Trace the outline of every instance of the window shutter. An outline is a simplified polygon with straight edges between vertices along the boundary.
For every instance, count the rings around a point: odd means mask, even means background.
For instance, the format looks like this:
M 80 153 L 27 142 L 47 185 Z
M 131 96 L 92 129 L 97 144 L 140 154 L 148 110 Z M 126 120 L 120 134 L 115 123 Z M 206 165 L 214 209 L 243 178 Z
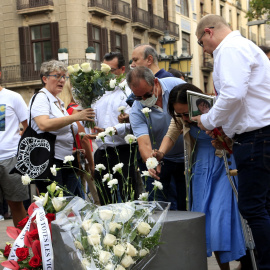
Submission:
M 109 52 L 108 47 L 108 32 L 106 28 L 101 28 L 101 54 L 102 54 L 101 59 L 103 59 L 104 55 Z
M 31 47 L 30 36 L 30 31 L 29 27 L 19 27 L 19 36 L 20 52 L 20 56 L 21 64 L 27 64 L 32 63 Z
M 128 72 L 129 65 L 129 61 L 128 48 L 128 44 L 127 35 L 122 35 L 122 53 L 125 59 L 126 72 L 127 70 Z
M 109 51 L 113 52 L 116 51 L 116 44 L 115 31 L 111 30 L 110 32 L 110 36 L 111 42 L 110 40 L 111 50 Z
M 88 41 L 88 47 L 91 46 L 93 46 L 93 28 L 91 23 L 87 22 L 87 27 Z
M 51 32 L 52 48 L 52 58 L 54 59 L 58 59 L 58 49 L 60 48 L 59 35 L 59 31 L 58 22 L 55 22 L 51 23 Z

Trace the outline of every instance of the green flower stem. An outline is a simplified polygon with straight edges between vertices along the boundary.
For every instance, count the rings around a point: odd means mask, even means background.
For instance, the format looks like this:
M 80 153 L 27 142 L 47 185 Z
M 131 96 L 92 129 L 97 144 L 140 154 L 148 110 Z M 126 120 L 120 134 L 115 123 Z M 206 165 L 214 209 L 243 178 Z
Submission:
M 156 144 L 155 139 L 153 133 L 152 127 L 149 115 L 147 112 L 145 115 L 147 119 L 147 122 L 149 122 L 149 127 L 152 139 L 153 143 L 154 146 Z

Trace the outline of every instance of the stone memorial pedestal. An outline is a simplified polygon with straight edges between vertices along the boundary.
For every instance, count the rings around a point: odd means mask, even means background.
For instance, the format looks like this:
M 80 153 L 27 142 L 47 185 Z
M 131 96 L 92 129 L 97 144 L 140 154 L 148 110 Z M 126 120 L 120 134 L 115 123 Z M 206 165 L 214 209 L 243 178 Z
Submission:
M 164 226 L 161 238 L 162 245 L 160 245 L 156 255 L 148 264 L 143 270 L 207 270 L 207 254 L 206 249 L 205 226 L 205 217 L 204 213 L 179 211 L 169 211 Z

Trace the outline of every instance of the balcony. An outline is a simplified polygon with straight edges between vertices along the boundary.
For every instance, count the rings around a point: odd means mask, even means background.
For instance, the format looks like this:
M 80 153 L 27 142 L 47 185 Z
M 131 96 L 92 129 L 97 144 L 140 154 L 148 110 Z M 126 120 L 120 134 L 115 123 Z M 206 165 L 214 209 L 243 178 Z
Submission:
M 164 19 L 161 17 L 154 14 L 150 18 L 150 28 L 148 32 L 153 34 L 157 36 L 161 36 L 164 35 L 164 30 L 166 30 L 165 28 Z
M 148 29 L 150 26 L 150 18 L 148 12 L 148 11 L 138 8 L 133 8 L 132 13 L 132 21 L 133 19 L 132 27 L 144 30 Z
M 213 59 L 209 54 L 205 53 L 202 55 L 203 61 L 201 68 L 202 71 L 207 72 L 209 73 L 213 71 Z
M 175 36 L 178 40 L 179 38 L 179 25 L 173 22 L 169 21 L 168 24 L 168 30 L 170 35 Z
M 42 13 L 48 11 L 53 11 L 54 9 L 54 4 L 53 0 L 17 0 L 17 13 L 23 15 L 39 13 Z
M 1 69 L 2 75 L 0 81 L 0 82 L 3 86 L 7 87 L 7 85 L 10 87 L 26 86 L 33 85 L 41 85 L 40 76 L 40 68 L 41 64 L 40 63 L 36 64 L 30 64 L 32 63 L 28 64 L 17 65 L 7 66 L 2 66 Z M 77 64 L 81 64 L 87 61 L 83 58 L 79 58 L 81 59 L 70 59 L 68 63 L 70 65 Z M 91 65 L 93 69 L 100 69 L 100 64 L 102 64 L 98 61 L 91 61 Z
M 126 2 L 119 0 L 113 0 L 112 7 L 112 13 L 111 20 L 112 20 L 121 24 L 125 24 L 131 21 L 131 17 L 130 4 Z
M 242 9 L 242 6 L 241 1 L 237 0 L 236 2 L 236 6 L 238 9 Z
M 99 16 L 106 16 L 111 14 L 112 10 L 112 4 L 111 0 L 89 0 L 88 5 L 88 11 Z

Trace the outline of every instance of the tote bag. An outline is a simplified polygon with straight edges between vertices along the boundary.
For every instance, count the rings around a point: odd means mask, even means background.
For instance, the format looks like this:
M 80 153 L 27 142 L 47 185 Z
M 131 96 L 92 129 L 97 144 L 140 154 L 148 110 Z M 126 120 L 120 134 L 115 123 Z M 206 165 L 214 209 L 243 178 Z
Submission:
M 32 99 L 30 107 L 30 116 L 29 125 L 26 129 L 21 138 L 18 145 L 17 158 L 17 162 L 14 168 L 9 173 L 17 173 L 21 175 L 28 174 L 29 177 L 35 179 L 46 179 L 50 173 L 50 169 L 53 165 L 53 160 L 55 152 L 55 145 L 56 135 L 46 132 L 38 134 L 35 130 L 31 128 L 31 111 L 32 105 L 38 93 L 37 92 Z M 44 92 L 40 92 L 45 94 Z

